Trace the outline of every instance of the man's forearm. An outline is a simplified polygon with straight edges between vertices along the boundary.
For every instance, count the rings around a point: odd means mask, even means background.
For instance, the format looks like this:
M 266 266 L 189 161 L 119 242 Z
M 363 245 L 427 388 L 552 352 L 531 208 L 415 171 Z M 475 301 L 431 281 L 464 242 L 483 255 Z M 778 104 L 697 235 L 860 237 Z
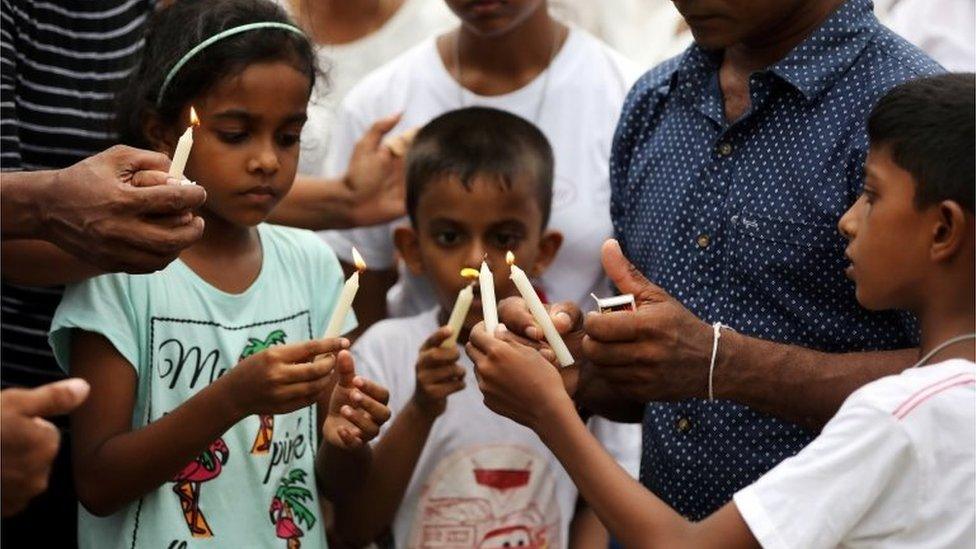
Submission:
M 84 261 L 49 242 L 38 240 L 17 239 L 4 241 L 0 247 L 0 266 L 2 266 L 2 278 L 4 282 L 25 286 L 47 287 L 73 283 L 104 274 L 102 270 Z
M 731 400 L 776 417 L 818 430 L 835 415 L 843 402 L 853 391 L 872 381 L 888 375 L 897 374 L 913 363 L 917 356 L 917 349 L 836 354 L 816 351 L 795 346 L 770 342 L 729 331 L 722 333 L 714 376 L 715 398 Z
M 37 171 L 35 172 L 4 172 L 0 177 L 0 205 L 2 205 L 0 233 L 3 239 L 32 238 L 40 238 L 43 232 L 44 216 L 42 210 L 47 198 L 43 196 L 54 182 L 56 175 L 56 171 Z

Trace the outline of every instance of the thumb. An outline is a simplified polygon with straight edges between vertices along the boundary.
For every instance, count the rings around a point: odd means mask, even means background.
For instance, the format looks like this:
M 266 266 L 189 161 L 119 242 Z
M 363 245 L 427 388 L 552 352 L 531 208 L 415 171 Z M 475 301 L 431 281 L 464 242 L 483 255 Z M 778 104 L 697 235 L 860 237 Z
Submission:
M 86 381 L 79 378 L 73 378 L 40 386 L 34 389 L 22 391 L 17 395 L 16 404 L 17 409 L 24 415 L 46 417 L 69 413 L 81 404 L 89 394 L 90 386 Z
M 349 351 L 343 350 L 338 353 L 336 360 L 335 371 L 338 375 L 338 385 L 349 389 L 354 388 L 354 380 L 356 376 L 353 358 Z
M 361 138 L 358 145 L 370 151 L 375 150 L 379 145 L 384 135 L 394 128 L 400 121 L 402 113 L 395 114 L 375 121 L 366 133 Z
M 659 302 L 668 299 L 669 295 L 662 289 L 647 279 L 624 255 L 617 240 L 609 238 L 602 246 L 601 252 L 603 267 L 608 276 L 614 284 L 621 292 L 633 294 L 636 302 Z

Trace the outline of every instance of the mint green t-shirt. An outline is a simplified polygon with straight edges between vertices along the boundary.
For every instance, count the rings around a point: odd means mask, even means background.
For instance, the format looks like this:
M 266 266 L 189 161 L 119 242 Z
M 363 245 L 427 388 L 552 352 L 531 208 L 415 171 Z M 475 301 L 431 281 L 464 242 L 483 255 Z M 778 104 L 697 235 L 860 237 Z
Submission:
M 242 294 L 227 294 L 208 284 L 178 259 L 159 272 L 147 275 L 110 274 L 69 287 L 54 317 L 50 339 L 56 357 L 64 370 L 71 370 L 70 339 L 74 328 L 104 335 L 136 371 L 138 377 L 137 398 L 131 420 L 135 430 L 170 412 L 246 357 L 269 347 L 321 337 L 343 284 L 342 270 L 333 251 L 311 232 L 260 224 L 258 228 L 264 254 L 263 265 L 255 282 Z M 247 417 L 214 441 L 171 480 L 112 515 L 101 519 L 79 507 L 79 545 L 84 549 L 231 547 L 290 548 L 326 548 L 326 543 L 315 482 L 314 459 L 318 439 L 315 405 L 288 414 Z M 356 326 L 351 312 L 345 329 Z

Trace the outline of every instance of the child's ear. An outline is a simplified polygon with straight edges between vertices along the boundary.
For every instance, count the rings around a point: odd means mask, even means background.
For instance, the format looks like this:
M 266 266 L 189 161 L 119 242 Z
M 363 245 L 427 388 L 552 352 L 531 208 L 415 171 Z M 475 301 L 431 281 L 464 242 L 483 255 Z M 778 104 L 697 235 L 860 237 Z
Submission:
M 560 248 L 563 241 L 563 236 L 559 231 L 548 230 L 543 232 L 540 238 L 537 257 L 531 273 L 532 277 L 540 277 L 554 260 Z
M 174 152 L 176 139 L 172 132 L 155 113 L 149 113 L 144 117 L 143 124 L 143 133 L 146 137 L 153 150 L 167 154 L 171 156 Z
M 951 261 L 959 254 L 966 245 L 972 231 L 972 216 L 968 214 L 956 201 L 946 200 L 937 205 L 937 222 L 933 230 L 933 238 L 930 252 L 932 260 L 939 263 Z
M 412 274 L 417 275 L 421 275 L 424 271 L 419 248 L 419 239 L 416 230 L 410 226 L 402 226 L 396 228 L 393 235 L 394 243 L 401 257 Z

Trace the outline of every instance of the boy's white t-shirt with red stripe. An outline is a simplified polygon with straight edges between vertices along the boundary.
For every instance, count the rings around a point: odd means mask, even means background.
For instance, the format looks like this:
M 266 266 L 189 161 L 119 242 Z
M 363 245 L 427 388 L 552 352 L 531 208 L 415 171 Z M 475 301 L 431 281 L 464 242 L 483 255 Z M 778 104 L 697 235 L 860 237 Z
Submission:
M 956 359 L 903 372 L 868 384 L 852 394 L 816 440 L 797 455 L 785 461 L 733 497 L 740 513 L 764 548 L 883 547 L 887 549 L 928 547 L 972 549 L 976 539 L 976 363 Z

